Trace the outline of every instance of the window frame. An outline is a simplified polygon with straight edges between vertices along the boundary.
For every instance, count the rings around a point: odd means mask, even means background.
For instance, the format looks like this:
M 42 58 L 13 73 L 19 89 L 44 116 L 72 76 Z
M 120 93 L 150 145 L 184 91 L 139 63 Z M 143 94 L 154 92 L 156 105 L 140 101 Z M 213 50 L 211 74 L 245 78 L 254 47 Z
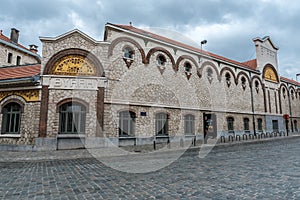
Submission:
M 22 105 L 16 102 L 11 102 L 7 104 L 2 108 L 2 118 L 1 135 L 16 135 L 20 134 L 21 130 L 21 126 L 22 110 Z M 17 107 L 16 111 L 15 109 L 14 111 L 14 107 Z M 9 109 L 6 108 L 10 107 L 9 108 Z
M 86 116 L 87 110 L 86 106 L 78 102 L 67 102 L 59 106 L 59 129 L 58 134 L 62 135 L 67 134 L 85 134 L 86 130 Z M 79 110 L 75 110 L 76 106 L 82 108 Z
M 191 114 L 186 114 L 184 117 L 184 134 L 187 135 L 195 135 L 195 116 Z
M 119 120 L 118 133 L 119 137 L 134 137 L 135 135 L 135 127 L 136 117 L 136 113 L 132 111 L 121 111 L 123 112 L 119 112 Z M 126 131 L 127 129 L 127 133 Z M 125 128 L 126 127 L 128 128 Z
M 227 130 L 230 131 L 234 131 L 234 117 L 227 117 Z
M 134 52 L 133 48 L 132 48 L 128 46 L 127 46 L 123 48 L 123 58 L 131 60 L 135 59 L 134 58 Z
M 258 118 L 257 121 L 257 130 L 259 131 L 263 131 L 263 122 L 262 118 Z
M 7 56 L 7 63 L 11 64 L 12 62 L 13 55 L 10 51 Z
M 156 113 L 155 118 L 155 135 L 158 136 L 168 136 L 169 134 L 168 126 L 169 120 L 169 116 L 168 114 L 164 112 L 159 112 L 161 113 Z
M 17 56 L 16 60 L 16 64 L 17 66 L 21 65 L 21 56 Z
M 250 122 L 249 118 L 246 117 L 244 118 L 243 119 L 244 131 L 249 131 L 250 129 Z

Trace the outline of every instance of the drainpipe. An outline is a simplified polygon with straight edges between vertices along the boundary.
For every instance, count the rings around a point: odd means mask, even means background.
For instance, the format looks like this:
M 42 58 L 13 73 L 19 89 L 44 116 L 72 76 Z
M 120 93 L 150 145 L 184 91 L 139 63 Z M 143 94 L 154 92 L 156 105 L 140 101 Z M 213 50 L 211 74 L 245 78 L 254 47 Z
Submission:
M 251 72 L 249 72 L 250 80 L 250 87 L 251 99 L 252 115 L 253 126 L 254 136 L 256 136 L 256 129 L 255 120 L 255 116 L 254 101 L 253 93 L 252 80 L 252 76 Z

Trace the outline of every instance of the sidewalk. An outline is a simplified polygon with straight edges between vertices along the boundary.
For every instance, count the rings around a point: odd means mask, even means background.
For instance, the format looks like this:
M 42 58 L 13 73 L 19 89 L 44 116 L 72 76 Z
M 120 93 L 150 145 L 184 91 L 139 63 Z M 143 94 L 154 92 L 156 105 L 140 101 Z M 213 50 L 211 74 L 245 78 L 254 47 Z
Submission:
M 145 153 L 132 152 L 127 151 L 120 148 L 116 147 L 114 148 L 110 148 L 88 149 L 66 150 L 46 151 L 0 151 L 0 162 L 16 162 L 27 161 L 50 160 L 60 160 L 58 159 L 64 160 L 71 159 L 86 158 L 101 157 L 106 158 L 119 156 L 134 155 L 145 155 Z M 161 149 L 158 151 L 154 151 L 150 153 L 146 153 L 147 154 L 158 155 L 164 152 L 166 153 L 174 151 L 185 151 L 186 149 L 209 148 L 226 148 L 237 145 L 242 145 L 263 143 L 284 140 L 292 140 L 300 137 L 299 133 L 296 135 L 286 136 L 257 139 L 252 139 L 237 141 L 229 142 L 226 139 L 226 143 L 216 143 L 213 141 L 208 142 L 208 144 L 204 144 L 190 147 L 181 148 L 177 146 L 175 147 Z

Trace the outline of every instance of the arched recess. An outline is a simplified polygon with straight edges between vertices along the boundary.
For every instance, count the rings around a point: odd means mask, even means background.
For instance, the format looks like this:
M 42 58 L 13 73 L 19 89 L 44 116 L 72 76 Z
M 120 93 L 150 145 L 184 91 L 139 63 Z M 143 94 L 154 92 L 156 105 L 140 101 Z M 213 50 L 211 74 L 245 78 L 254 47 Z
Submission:
M 248 81 L 249 87 L 251 83 L 249 76 L 245 73 L 246 72 L 240 71 L 237 76 L 236 81 L 236 86 L 238 84 L 240 76 L 243 76 L 241 75 L 245 76 L 245 77 Z
M 226 71 L 231 73 L 232 77 L 233 75 L 233 80 L 236 81 L 235 73 L 234 72 L 231 68 L 227 67 L 226 67 L 222 68 L 222 70 L 220 72 L 220 74 L 221 78 Z
M 145 53 L 143 49 L 140 45 L 139 43 L 132 39 L 127 37 L 120 37 L 112 41 L 110 45 L 109 46 L 108 53 L 108 57 L 112 56 L 113 55 L 113 51 L 116 45 L 120 43 L 121 42 L 127 42 L 132 44 L 138 49 L 140 53 L 142 58 L 142 62 L 144 63 L 146 62 L 146 58 Z
M 265 80 L 272 81 L 278 83 L 279 81 L 279 79 L 278 74 L 276 70 L 273 66 L 274 65 L 268 64 L 267 63 L 264 67 L 263 72 L 263 77 Z
M 215 71 L 217 75 L 217 79 L 220 81 L 221 81 L 221 77 L 217 67 L 211 62 L 210 61 L 206 61 L 201 65 L 200 69 L 198 69 L 197 73 L 200 78 L 201 78 L 203 73 L 203 69 L 207 66 L 211 66 Z
M 189 60 L 193 63 L 196 68 L 197 69 L 198 69 L 198 65 L 195 59 L 192 57 L 188 55 L 183 55 L 181 56 L 177 59 L 175 67 L 175 71 L 178 71 L 180 62 L 185 59 Z
M 145 64 L 149 64 L 150 60 L 150 58 L 154 53 L 159 51 L 165 53 L 170 59 L 172 64 L 172 68 L 173 68 L 175 72 L 176 70 L 176 66 L 175 61 L 171 53 L 167 50 L 161 47 L 157 47 L 150 49 L 150 50 L 147 55 Z
M 54 74 L 56 69 L 60 63 L 67 62 L 72 62 L 72 59 L 76 59 L 84 62 L 82 66 L 83 66 L 87 68 L 95 68 L 95 72 L 87 73 L 88 75 L 99 76 L 104 76 L 104 70 L 103 66 L 99 60 L 95 55 L 88 51 L 82 49 L 72 48 L 70 49 L 62 50 L 51 57 L 45 66 L 44 70 L 43 75 Z M 87 66 L 90 65 L 92 66 Z

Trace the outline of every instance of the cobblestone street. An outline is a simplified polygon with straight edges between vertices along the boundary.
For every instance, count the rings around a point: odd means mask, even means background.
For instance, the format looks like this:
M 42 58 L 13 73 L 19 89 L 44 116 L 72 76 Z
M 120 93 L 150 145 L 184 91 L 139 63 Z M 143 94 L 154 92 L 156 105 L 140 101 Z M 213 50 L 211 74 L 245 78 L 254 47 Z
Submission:
M 33 160 L 15 161 L 1 161 L 0 166 L 1 173 L 0 184 L 0 199 L 7 199 L 300 199 L 300 138 L 278 140 L 270 142 L 227 146 L 217 146 L 204 158 L 199 158 L 199 147 L 187 150 L 184 155 L 168 166 L 154 172 L 144 173 L 126 173 L 111 168 L 91 156 L 83 156 L 76 158 L 71 158 L 66 155 L 66 159 Z M 105 158 L 105 162 L 111 162 L 115 164 L 120 164 L 144 159 L 145 163 L 163 159 L 174 152 L 170 151 L 156 155 L 134 156 L 130 155 L 117 158 Z

